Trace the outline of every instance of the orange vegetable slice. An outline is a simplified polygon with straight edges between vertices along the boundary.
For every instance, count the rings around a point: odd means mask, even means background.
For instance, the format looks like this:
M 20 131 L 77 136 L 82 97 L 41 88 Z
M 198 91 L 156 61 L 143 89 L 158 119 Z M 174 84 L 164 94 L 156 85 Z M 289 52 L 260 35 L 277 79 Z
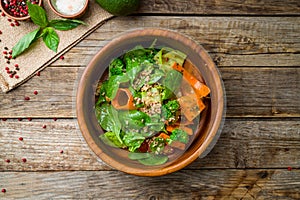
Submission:
M 114 99 L 111 102 L 112 105 L 115 109 L 120 110 L 131 110 L 136 109 L 134 105 L 134 99 L 129 89 L 127 88 L 119 88 Z

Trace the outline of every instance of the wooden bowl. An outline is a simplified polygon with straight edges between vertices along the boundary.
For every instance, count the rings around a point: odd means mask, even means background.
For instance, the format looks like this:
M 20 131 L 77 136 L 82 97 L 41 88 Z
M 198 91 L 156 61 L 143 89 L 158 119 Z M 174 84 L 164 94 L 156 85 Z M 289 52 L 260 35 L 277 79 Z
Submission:
M 9 12 L 7 8 L 6 8 L 3 0 L 1 0 L 0 6 L 0 10 L 8 17 L 14 20 L 21 21 L 27 20 L 31 18 L 30 17 L 28 13 L 26 16 L 15 16 Z M 39 0 L 38 3 L 39 6 L 43 5 L 42 4 L 42 0 Z
M 95 55 L 86 68 L 81 78 L 77 92 L 76 107 L 77 117 L 80 129 L 85 140 L 94 153 L 107 164 L 114 168 L 127 173 L 142 176 L 159 176 L 174 172 L 181 169 L 189 164 L 199 157 L 205 156 L 212 148 L 215 144 L 218 138 L 222 128 L 225 110 L 225 94 L 222 80 L 218 71 L 214 63 L 210 57 L 202 47 L 194 41 L 187 37 L 178 33 L 169 30 L 148 28 L 129 31 L 115 38 L 106 45 Z M 175 159 L 162 165 L 156 166 L 145 166 L 137 162 L 127 158 L 128 151 L 110 147 L 102 142 L 99 137 L 103 132 L 95 116 L 95 92 L 99 79 L 103 78 L 107 72 L 107 68 L 112 59 L 116 58 L 138 45 L 142 45 L 144 47 L 148 47 L 152 44 L 155 39 L 158 46 L 166 46 L 181 51 L 187 55 L 187 62 L 184 67 L 192 72 L 197 77 L 205 82 L 211 90 L 210 99 L 208 103 L 208 108 L 202 113 L 195 137 L 187 150 L 185 151 Z
M 49 4 L 51 10 L 57 15 L 63 18 L 74 19 L 82 17 L 85 13 L 88 8 L 88 4 L 89 0 L 85 0 L 84 6 L 79 11 L 75 13 L 69 14 L 63 13 L 65 12 L 60 11 L 56 5 L 56 1 L 58 0 L 48 0 L 48 4 Z

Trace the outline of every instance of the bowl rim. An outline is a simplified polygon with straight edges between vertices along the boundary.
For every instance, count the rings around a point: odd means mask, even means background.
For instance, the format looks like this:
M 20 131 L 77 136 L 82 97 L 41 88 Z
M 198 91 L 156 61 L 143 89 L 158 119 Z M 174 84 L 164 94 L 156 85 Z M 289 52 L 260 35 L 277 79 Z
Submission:
M 14 20 L 20 21 L 24 21 L 25 20 L 30 19 L 30 17 L 29 12 L 27 16 L 21 17 L 17 17 L 13 16 L 6 11 L 6 10 L 2 5 L 2 0 L 1 0 L 0 5 L 1 11 L 8 17 Z M 37 5 L 41 6 L 43 2 L 42 0 L 39 0 L 39 3 Z
M 81 133 L 91 150 L 105 163 L 118 170 L 130 174 L 141 176 L 159 176 L 168 174 L 179 170 L 185 167 L 197 159 L 200 155 L 206 151 L 208 147 L 212 148 L 218 138 L 224 122 L 225 110 L 226 105 L 224 85 L 219 72 L 215 64 L 208 53 L 206 52 L 204 48 L 195 41 L 187 36 L 169 29 L 157 28 L 138 28 L 123 32 L 123 33 L 115 37 L 110 41 L 101 49 L 100 49 L 87 65 L 80 79 L 76 96 L 76 111 L 77 119 Z M 93 65 L 106 50 L 123 40 L 141 36 L 148 36 L 162 36 L 170 38 L 176 36 L 176 41 L 187 45 L 191 45 L 194 50 L 199 56 L 204 58 L 208 63 L 210 73 L 215 73 L 214 80 L 217 86 L 218 102 L 219 109 L 216 110 L 216 117 L 208 134 L 211 137 L 206 137 L 201 145 L 186 158 L 179 163 L 172 164 L 158 170 L 156 169 L 137 169 L 126 165 L 111 158 L 102 151 L 93 140 L 91 135 L 89 134 L 87 125 L 80 119 L 84 112 L 83 107 L 79 106 L 81 104 L 82 98 L 80 98 L 84 93 L 86 87 L 85 82 L 86 78 L 92 73 Z
M 54 6 L 52 1 L 54 0 L 48 0 L 48 4 L 50 8 L 52 11 L 53 12 L 57 15 L 63 18 L 73 19 L 81 17 L 85 12 L 87 10 L 89 2 L 89 0 L 85 0 L 85 3 L 83 8 L 78 12 L 74 14 L 70 15 L 64 14 L 58 11 L 55 6 Z

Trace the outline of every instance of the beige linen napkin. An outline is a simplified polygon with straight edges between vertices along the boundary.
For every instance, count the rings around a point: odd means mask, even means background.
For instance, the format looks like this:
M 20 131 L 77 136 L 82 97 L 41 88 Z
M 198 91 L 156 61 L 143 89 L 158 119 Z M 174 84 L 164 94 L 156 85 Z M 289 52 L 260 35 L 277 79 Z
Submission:
M 57 53 L 52 51 L 47 48 L 41 39 L 40 39 L 30 47 L 30 49 L 19 56 L 15 59 L 8 59 L 10 55 L 10 51 L 22 36 L 23 36 L 39 27 L 30 21 L 20 21 L 18 26 L 11 26 L 11 24 L 16 24 L 14 20 L 10 21 L 8 17 L 0 15 L 0 56 L 0 87 L 3 92 L 7 92 L 20 85 L 29 79 L 39 71 L 46 67 L 57 59 L 68 50 L 75 45 L 90 33 L 99 27 L 108 19 L 112 17 L 112 15 L 102 9 L 94 0 L 89 0 L 89 8 L 81 20 L 89 25 L 86 26 L 81 25 L 72 30 L 66 31 L 57 31 L 60 41 Z M 55 19 L 59 19 L 59 17 L 52 12 L 49 7 L 47 1 L 43 1 L 43 6 L 47 12 L 48 20 Z

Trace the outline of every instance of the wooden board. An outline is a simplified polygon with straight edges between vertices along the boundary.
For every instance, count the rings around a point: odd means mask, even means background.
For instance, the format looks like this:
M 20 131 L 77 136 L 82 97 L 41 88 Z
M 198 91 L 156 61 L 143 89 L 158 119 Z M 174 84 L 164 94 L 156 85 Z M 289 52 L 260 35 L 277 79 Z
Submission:
M 283 1 L 277 0 L 270 0 L 266 1 L 254 0 L 241 1 L 237 0 L 212 0 L 192 0 L 188 1 L 178 0 L 148 0 L 146 1 L 141 1 L 141 7 L 138 13 L 155 13 L 159 14 L 164 13 L 164 14 L 199 15 L 264 15 L 299 15 L 300 11 L 300 5 L 299 1 L 295 0 L 287 0 Z
M 75 170 L 107 170 L 112 168 L 107 166 L 92 153 L 84 140 L 78 127 L 76 119 L 66 119 L 50 120 L 33 119 L 32 121 L 24 120 L 20 121 L 13 119 L 5 121 L 0 121 L 0 142 L 1 146 L 0 157 L 0 171 L 46 171 Z M 300 124 L 299 120 L 282 121 L 278 120 L 255 120 L 227 119 L 220 138 L 212 152 L 205 158 L 199 159 L 189 166 L 188 169 L 219 168 L 286 168 L 289 166 L 296 168 L 300 168 L 300 140 L 299 136 Z M 23 163 L 21 158 L 26 158 L 27 162 Z M 10 160 L 10 164 L 5 162 L 6 158 Z M 19 137 L 23 137 L 23 141 L 19 141 Z M 42 127 L 46 124 L 46 130 Z M 59 152 L 63 149 L 63 153 Z
M 300 87 L 300 68 L 282 68 L 274 67 L 270 68 L 242 67 L 224 67 L 219 69 L 224 82 L 227 99 L 227 117 L 239 117 L 243 116 L 252 117 L 300 117 L 300 95 L 299 91 Z M 59 66 L 61 67 L 50 67 L 43 71 L 40 76 L 36 76 L 16 90 L 6 94 L 0 94 L 0 102 L 1 106 L 0 113 L 0 118 L 35 118 L 39 117 L 43 118 L 47 117 L 68 118 L 76 117 L 75 108 L 75 104 L 77 85 L 80 75 L 84 68 L 68 67 Z M 28 101 L 23 100 L 26 95 L 32 98 Z M 37 95 L 33 94 L 36 89 L 39 94 Z
M 259 170 L 221 170 L 183 170 L 167 176 L 151 178 L 142 177 L 138 177 L 114 171 L 103 171 L 45 172 L 29 173 L 7 172 L 0 176 L 0 187 L 6 188 L 6 194 L 0 194 L 0 197 L 11 199 L 19 198 L 38 199 L 146 199 L 203 199 L 207 200 L 220 199 L 299 199 L 300 195 L 299 188 L 300 170 L 295 169 L 290 172 L 286 169 L 278 170 L 271 169 L 267 170 L 263 169 Z

